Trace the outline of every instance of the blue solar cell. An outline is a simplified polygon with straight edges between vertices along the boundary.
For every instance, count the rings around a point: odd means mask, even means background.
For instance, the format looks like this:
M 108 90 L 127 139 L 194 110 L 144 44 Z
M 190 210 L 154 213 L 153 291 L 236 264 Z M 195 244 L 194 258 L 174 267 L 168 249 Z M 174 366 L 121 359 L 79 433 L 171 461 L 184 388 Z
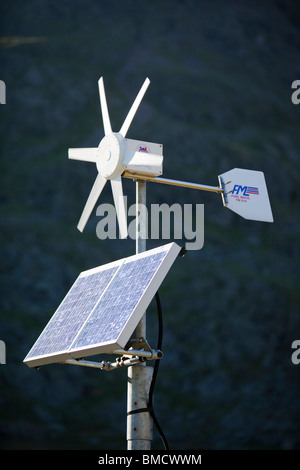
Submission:
M 110 342 L 117 339 L 126 323 L 142 296 L 167 252 L 163 252 L 134 261 L 124 263 L 120 268 L 114 277 L 109 287 L 97 304 L 76 340 L 72 346 L 72 350 L 84 347 L 91 344 L 96 344 Z
M 72 344 L 78 333 L 107 286 L 117 269 L 116 267 L 102 271 L 93 273 L 88 276 L 83 276 L 78 278 L 63 301 L 58 308 L 50 321 L 27 356 L 27 358 L 55 354 L 61 351 L 67 350 Z

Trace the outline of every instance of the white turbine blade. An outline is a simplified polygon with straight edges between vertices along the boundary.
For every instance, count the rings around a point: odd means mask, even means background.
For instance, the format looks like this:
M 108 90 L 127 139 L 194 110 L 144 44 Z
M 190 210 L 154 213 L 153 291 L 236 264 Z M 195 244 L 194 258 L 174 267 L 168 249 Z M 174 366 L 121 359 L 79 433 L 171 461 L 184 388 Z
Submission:
M 121 176 L 117 176 L 117 178 L 111 179 L 111 183 L 114 201 L 115 207 L 116 209 L 119 226 L 120 238 L 126 238 L 128 234 L 127 229 L 127 220 L 125 204 L 123 193 L 122 185 Z
M 97 154 L 98 148 L 70 148 L 68 151 L 68 158 L 71 159 L 85 161 L 92 162 L 96 162 L 97 160 Z
M 99 174 L 98 174 L 90 193 L 78 224 L 77 228 L 82 232 L 87 222 L 96 203 L 99 197 L 106 182 L 106 179 L 104 178 Z
M 107 104 L 105 91 L 103 77 L 101 77 L 98 82 L 100 98 L 100 101 L 102 113 L 103 122 L 105 135 L 111 134 L 112 130 L 109 115 Z
M 149 85 L 151 83 L 150 82 L 149 78 L 146 78 L 130 110 L 129 111 L 127 116 L 119 132 L 124 137 L 125 137 L 132 121 L 137 110 Z

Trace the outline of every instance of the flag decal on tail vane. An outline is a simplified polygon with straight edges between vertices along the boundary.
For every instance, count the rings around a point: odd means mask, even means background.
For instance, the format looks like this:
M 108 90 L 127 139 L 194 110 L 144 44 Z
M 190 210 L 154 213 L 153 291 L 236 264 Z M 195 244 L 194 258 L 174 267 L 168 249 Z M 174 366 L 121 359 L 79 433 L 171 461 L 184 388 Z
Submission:
M 258 188 L 252 187 L 247 187 L 246 193 L 244 194 L 249 195 L 254 194 L 258 195 L 259 193 L 259 192 Z

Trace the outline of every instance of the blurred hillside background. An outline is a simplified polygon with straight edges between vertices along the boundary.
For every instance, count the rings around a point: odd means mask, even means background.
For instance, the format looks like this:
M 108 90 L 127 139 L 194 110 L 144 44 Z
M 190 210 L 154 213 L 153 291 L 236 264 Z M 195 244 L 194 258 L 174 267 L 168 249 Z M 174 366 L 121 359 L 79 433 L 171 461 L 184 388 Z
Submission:
M 126 370 L 108 372 L 56 364 L 32 371 L 22 361 L 80 272 L 135 253 L 134 240 L 98 240 L 95 211 L 82 235 L 76 226 L 96 175 L 95 165 L 68 160 L 68 147 L 98 146 L 103 134 L 97 80 L 103 74 L 113 129 L 118 131 L 145 77 L 152 81 L 126 137 L 164 144 L 164 177 L 217 186 L 217 175 L 235 167 L 262 170 L 266 177 L 275 223 L 249 222 L 223 208 L 220 195 L 147 183 L 147 203 L 205 204 L 205 240 L 203 249 L 191 252 L 176 261 L 160 289 L 164 318 L 163 353 L 154 396 L 156 415 L 172 449 L 300 449 L 299 365 L 293 365 L 291 343 L 300 338 L 299 301 L 300 107 L 291 102 L 293 80 L 300 80 L 300 7 L 297 1 L 232 0 L 116 1 L 12 1 L 0 2 L 0 79 L 6 83 L 6 104 L 0 107 L 1 179 L 1 294 L 0 337 L 7 345 L 7 365 L 0 365 L 0 448 L 5 449 L 126 449 Z M 147 311 L 148 341 L 156 347 L 157 317 L 154 304 Z M 135 202 L 135 184 L 130 180 L 123 180 L 129 206 Z M 98 203 L 112 202 L 111 186 L 107 184 Z M 162 449 L 161 441 L 155 429 L 152 449 Z M 149 248 L 169 242 L 161 239 L 147 242 Z

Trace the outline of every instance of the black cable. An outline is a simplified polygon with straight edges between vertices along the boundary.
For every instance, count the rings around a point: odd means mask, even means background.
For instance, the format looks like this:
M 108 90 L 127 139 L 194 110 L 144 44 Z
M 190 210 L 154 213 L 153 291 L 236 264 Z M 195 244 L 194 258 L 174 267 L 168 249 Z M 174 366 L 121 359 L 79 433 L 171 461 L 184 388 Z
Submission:
M 152 417 L 154 423 L 159 433 L 161 438 L 164 445 L 165 450 L 169 450 L 168 442 L 159 424 L 154 412 L 153 405 L 153 394 L 159 367 L 160 359 L 157 359 L 155 362 L 152 379 L 149 391 L 148 406 L 149 411 Z M 162 346 L 163 334 L 163 320 L 161 303 L 158 291 L 155 296 L 156 300 L 158 316 L 158 335 L 157 350 L 161 350 Z

